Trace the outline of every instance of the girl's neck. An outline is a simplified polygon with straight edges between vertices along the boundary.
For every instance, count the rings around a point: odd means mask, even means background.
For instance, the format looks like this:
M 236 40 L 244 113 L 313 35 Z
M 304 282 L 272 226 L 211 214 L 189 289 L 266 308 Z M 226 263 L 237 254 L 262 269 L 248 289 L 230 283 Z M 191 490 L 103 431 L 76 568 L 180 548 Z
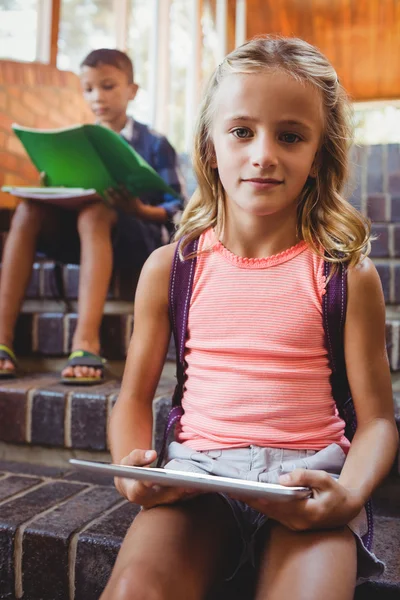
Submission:
M 250 215 L 246 215 L 240 220 L 232 218 L 227 211 L 224 230 L 219 237 L 224 246 L 234 254 L 238 256 L 249 258 L 266 258 L 280 253 L 297 244 L 300 240 L 297 235 L 297 214 L 279 214 L 261 218 Z

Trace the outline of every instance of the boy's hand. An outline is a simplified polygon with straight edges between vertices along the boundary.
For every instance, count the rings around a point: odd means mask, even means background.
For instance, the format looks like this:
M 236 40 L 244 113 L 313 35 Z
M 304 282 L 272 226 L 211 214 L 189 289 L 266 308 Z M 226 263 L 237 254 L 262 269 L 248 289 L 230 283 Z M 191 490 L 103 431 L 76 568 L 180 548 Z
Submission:
M 297 469 L 287 475 L 281 476 L 279 481 L 280 485 L 307 487 L 312 489 L 313 495 L 310 499 L 294 500 L 283 502 L 270 500 L 248 499 L 241 498 L 244 502 L 294 531 L 301 531 L 324 528 L 334 528 L 346 525 L 361 511 L 364 503 L 357 490 L 345 488 L 327 473 L 323 471 L 301 469 Z
M 133 503 L 140 504 L 143 508 L 148 509 L 161 504 L 170 504 L 179 501 L 185 500 L 198 495 L 198 492 L 175 487 L 168 487 L 157 485 L 153 483 L 118 477 L 114 479 L 117 490 L 128 500 Z M 156 459 L 157 453 L 153 450 L 135 450 L 121 460 L 121 465 L 138 466 L 148 466 Z
M 119 186 L 118 188 L 109 188 L 106 192 L 106 196 L 111 205 L 115 208 L 119 208 L 134 215 L 140 219 L 146 218 L 146 210 L 147 206 L 137 197 L 133 197 L 127 189 L 123 186 Z
M 40 171 L 39 178 L 40 186 L 42 187 L 46 187 L 47 185 L 47 176 L 45 172 L 43 170 L 41 173 Z

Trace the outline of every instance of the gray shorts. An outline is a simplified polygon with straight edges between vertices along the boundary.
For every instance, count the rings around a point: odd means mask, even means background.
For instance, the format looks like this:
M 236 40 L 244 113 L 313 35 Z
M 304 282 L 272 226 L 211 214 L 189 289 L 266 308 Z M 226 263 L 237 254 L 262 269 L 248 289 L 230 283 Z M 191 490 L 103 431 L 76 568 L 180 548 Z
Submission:
M 338 444 L 332 444 L 320 451 L 310 450 L 293 450 L 252 446 L 246 448 L 199 451 L 192 450 L 189 446 L 172 441 L 168 449 L 166 469 L 186 471 L 272 483 L 278 483 L 279 476 L 298 468 L 302 468 L 327 471 L 333 477 L 338 478 L 346 458 L 345 454 Z M 267 535 L 268 528 L 263 526 L 268 523 L 268 517 L 243 502 L 231 498 L 224 494 L 220 494 L 228 504 L 238 525 L 242 548 L 240 558 L 230 578 L 248 561 L 255 567 L 261 537 Z M 348 525 L 355 537 L 357 545 L 357 585 L 370 578 L 380 576 L 384 570 L 384 564 L 363 545 L 362 537 L 367 531 L 367 516 L 364 508 Z

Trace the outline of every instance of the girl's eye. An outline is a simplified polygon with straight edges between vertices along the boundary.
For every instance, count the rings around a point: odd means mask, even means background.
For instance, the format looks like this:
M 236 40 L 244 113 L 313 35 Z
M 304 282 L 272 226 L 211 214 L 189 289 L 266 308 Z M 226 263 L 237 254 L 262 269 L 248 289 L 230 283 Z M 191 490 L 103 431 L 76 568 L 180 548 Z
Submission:
M 240 139 L 244 139 L 248 138 L 251 134 L 251 132 L 246 128 L 237 128 L 231 131 L 234 136 Z
M 281 135 L 281 140 L 286 143 L 289 144 L 293 144 L 298 142 L 302 140 L 301 139 L 299 135 L 292 133 L 285 133 Z
M 108 90 L 112 90 L 114 87 L 114 85 L 105 85 L 104 84 L 103 89 Z

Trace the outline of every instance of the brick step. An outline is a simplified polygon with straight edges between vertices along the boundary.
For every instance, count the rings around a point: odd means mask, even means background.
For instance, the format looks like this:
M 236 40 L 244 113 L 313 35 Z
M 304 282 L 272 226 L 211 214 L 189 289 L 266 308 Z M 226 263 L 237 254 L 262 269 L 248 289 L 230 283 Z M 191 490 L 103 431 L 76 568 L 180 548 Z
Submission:
M 0 598 L 28 598 L 32 600 L 97 600 L 109 576 L 124 535 L 139 509 L 119 496 L 112 484 L 111 478 L 92 474 L 77 473 L 69 467 L 59 468 L 3 461 L 0 465 L 0 561 L 1 567 Z M 374 551 L 387 563 L 387 570 L 380 583 L 368 583 L 357 590 L 355 600 L 387 599 L 397 597 L 389 594 L 400 594 L 400 565 L 397 559 L 400 540 L 400 479 L 384 483 L 376 497 L 377 510 Z M 251 573 L 242 570 L 232 582 L 215 590 L 209 600 L 250 598 L 249 589 L 252 584 Z
M 59 383 L 57 373 L 38 373 L 34 375 L 27 375 L 15 380 L 0 380 L 0 442 L 8 444 L 24 444 L 28 448 L 32 446 L 100 452 L 107 451 L 107 421 L 112 408 L 117 398 L 120 387 L 120 378 L 111 378 L 103 384 L 88 387 L 63 385 Z M 170 405 L 172 392 L 175 384 L 174 363 L 166 362 L 160 382 L 156 392 L 153 407 L 155 428 L 154 439 L 157 449 L 163 434 L 163 428 Z M 396 420 L 400 431 L 400 392 L 396 392 L 394 396 Z M 395 466 L 393 470 L 400 473 L 400 459 Z
M 24 444 L 28 450 L 30 446 L 98 452 L 107 452 L 107 424 L 110 413 L 119 393 L 120 379 L 109 379 L 104 384 L 87 387 L 63 385 L 58 382 L 58 375 L 51 373 L 40 373 L 21 377 L 17 380 L 0 380 L 0 441 L 7 445 Z M 173 363 L 166 363 L 154 400 L 155 428 L 155 443 L 158 448 L 166 416 L 170 406 L 172 393 L 175 383 Z M 5 448 L 2 453 L 10 456 L 12 448 Z
M 14 347 L 17 357 L 55 357 L 68 356 L 71 350 L 71 344 L 77 321 L 77 314 L 69 312 L 47 312 L 21 313 L 18 319 L 15 334 L 15 343 Z M 121 360 L 125 359 L 129 345 L 134 325 L 133 314 L 133 304 L 127 309 L 126 304 L 119 303 L 115 308 L 117 312 L 109 310 L 103 316 L 100 332 L 101 354 L 109 360 Z M 168 356 L 175 356 L 172 340 Z
M 79 265 L 71 264 L 62 265 L 53 261 L 45 259 L 35 261 L 33 267 L 31 279 L 26 294 L 26 298 L 33 299 L 55 299 L 63 297 L 69 300 L 77 299 L 78 295 L 78 290 L 80 267 Z M 128 269 L 114 272 L 112 278 L 108 295 L 108 299 L 133 301 L 139 273 Z
M 34 355 L 44 357 L 66 356 L 70 353 L 72 338 L 77 324 L 77 314 L 73 312 L 23 312 L 18 319 L 15 335 L 15 351 L 18 356 L 29 356 Z M 115 304 L 114 310 L 110 305 L 103 317 L 100 333 L 102 350 L 103 355 L 110 360 L 120 360 L 125 359 L 134 325 L 133 320 L 133 304 L 130 308 L 126 303 Z M 400 312 L 398 316 L 389 316 L 386 320 L 386 337 L 389 361 L 393 373 L 400 371 Z M 170 353 L 171 357 L 175 355 L 171 344 Z

